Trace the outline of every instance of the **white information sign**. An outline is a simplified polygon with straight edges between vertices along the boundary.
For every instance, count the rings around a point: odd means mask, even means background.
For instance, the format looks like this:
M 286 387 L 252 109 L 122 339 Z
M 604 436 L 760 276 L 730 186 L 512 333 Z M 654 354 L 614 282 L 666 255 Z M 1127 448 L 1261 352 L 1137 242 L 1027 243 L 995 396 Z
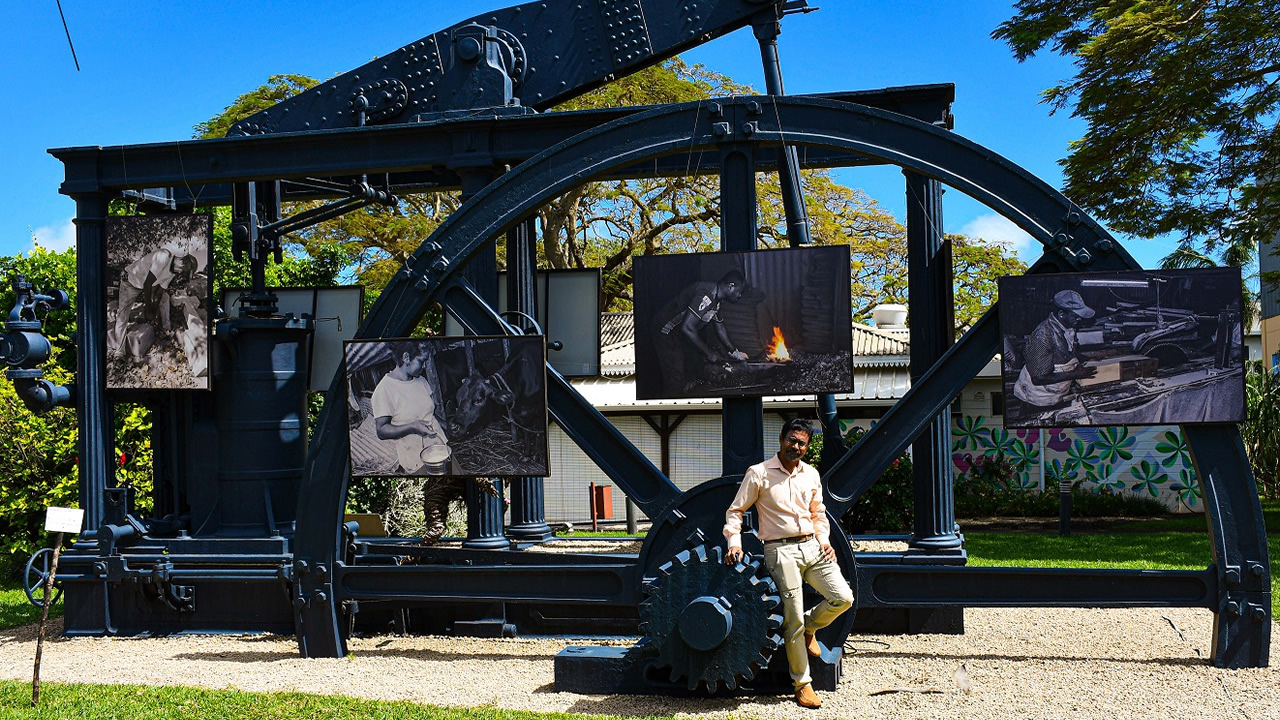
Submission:
M 45 527 L 46 532 L 56 532 L 79 533 L 82 527 L 84 513 L 83 509 L 55 507 L 47 507 Z

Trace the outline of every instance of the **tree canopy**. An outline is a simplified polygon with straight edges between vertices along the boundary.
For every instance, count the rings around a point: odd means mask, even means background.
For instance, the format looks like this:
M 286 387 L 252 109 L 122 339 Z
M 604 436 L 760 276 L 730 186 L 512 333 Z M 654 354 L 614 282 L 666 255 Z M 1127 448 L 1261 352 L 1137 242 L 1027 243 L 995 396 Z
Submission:
M 1225 264 L 1238 264 L 1242 253 L 1250 259 L 1260 240 L 1272 237 L 1280 222 L 1280 4 L 1255 0 L 1017 0 L 1014 17 L 1000 25 L 991 36 L 1007 42 L 1020 62 L 1047 48 L 1075 60 L 1076 76 L 1044 91 L 1044 101 L 1088 122 L 1085 136 L 1072 143 L 1064 160 L 1065 194 L 1106 221 L 1114 230 L 1148 238 L 1171 234 L 1190 252 L 1221 257 Z
M 586 183 L 560 196 L 539 210 L 538 264 L 554 269 L 600 267 L 602 275 L 602 306 L 612 311 L 631 309 L 631 261 L 635 255 L 718 250 L 720 214 L 719 178 L 694 172 L 685 176 Z M 401 196 L 392 207 L 371 206 L 292 235 L 290 247 L 320 267 L 301 265 L 299 271 L 327 270 L 346 262 L 346 273 L 369 288 L 368 298 L 375 297 L 406 259 L 462 202 L 456 192 L 429 192 Z M 851 248 L 851 287 L 854 299 L 853 319 L 867 320 L 875 304 L 906 301 L 906 229 L 890 214 L 862 192 L 837 183 L 828 171 L 805 171 L 803 179 L 813 238 L 817 244 L 848 244 Z M 681 102 L 752 93 L 752 89 L 712 70 L 675 58 L 618 80 L 557 107 L 553 112 Z M 967 329 L 993 301 L 996 277 L 1025 270 L 1007 247 L 962 236 L 950 236 L 957 269 L 957 330 Z M 275 102 L 314 86 L 316 81 L 305 76 L 276 75 L 265 85 L 235 99 L 220 115 L 196 127 L 198 136 L 210 136 Z M 763 248 L 787 245 L 785 218 L 777 174 L 761 174 L 759 184 L 759 242 Z M 499 267 L 504 264 L 505 237 L 496 239 Z

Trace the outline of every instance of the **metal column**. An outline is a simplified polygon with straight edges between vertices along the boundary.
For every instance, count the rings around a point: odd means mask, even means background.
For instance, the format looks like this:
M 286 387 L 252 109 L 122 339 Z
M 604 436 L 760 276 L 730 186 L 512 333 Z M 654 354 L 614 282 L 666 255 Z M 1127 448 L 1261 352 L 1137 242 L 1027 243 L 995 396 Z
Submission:
M 942 184 L 908 170 L 906 175 L 911 360 L 910 373 L 913 383 L 923 376 L 954 343 L 954 315 L 952 252 L 942 228 Z M 950 428 L 949 409 L 944 408 L 931 421 L 913 443 L 913 485 L 915 505 L 914 527 L 909 546 L 914 550 L 958 552 L 962 543 L 956 531 L 950 455 Z
M 537 319 L 536 294 L 536 217 L 530 216 L 507 232 L 507 309 Z M 553 534 L 545 519 L 544 480 L 540 477 L 518 477 L 511 480 L 510 496 L 511 502 L 511 523 L 508 529 L 509 536 L 517 540 L 539 542 L 551 539 Z M 533 324 L 519 315 L 512 315 L 507 319 L 513 324 L 527 331 Z
M 494 480 L 500 491 L 496 498 L 484 492 L 478 492 L 474 482 L 467 482 L 466 498 L 467 512 L 467 537 L 463 542 L 463 547 L 479 549 L 507 548 L 510 544 L 503 531 L 504 504 L 501 491 L 503 484 L 501 480 Z M 491 308 L 498 306 L 496 251 L 491 247 L 487 247 L 482 251 L 476 254 L 463 270 L 464 277 Z M 462 198 L 464 202 L 492 180 L 492 172 L 487 170 L 460 171 L 462 182 Z
M 77 315 L 78 342 L 77 347 L 76 407 L 79 429 L 77 448 L 79 463 L 80 507 L 85 511 L 83 532 L 87 534 L 97 529 L 104 521 L 105 489 L 113 478 L 113 407 L 106 394 L 105 326 L 106 310 L 106 247 L 105 226 L 110 196 L 104 193 L 75 194 L 76 209 Z
M 778 168 L 781 192 L 787 223 L 787 235 L 790 246 L 794 247 L 812 244 L 809 219 L 803 196 L 797 149 L 792 145 L 784 145 Z M 753 30 L 759 42 L 767 94 L 774 96 L 785 95 L 777 44 L 777 37 L 781 30 L 779 18 L 762 14 L 753 21 Z M 838 461 L 845 451 L 834 394 L 821 394 L 816 397 L 824 439 L 819 465 L 820 472 L 824 472 Z
M 721 170 L 721 249 L 727 251 L 748 251 L 757 249 L 757 197 L 753 151 L 750 146 L 730 146 L 723 151 Z M 760 397 L 745 398 L 723 398 L 722 435 L 722 470 L 725 475 L 741 474 L 750 466 L 763 460 L 765 455 L 763 443 L 763 403 Z

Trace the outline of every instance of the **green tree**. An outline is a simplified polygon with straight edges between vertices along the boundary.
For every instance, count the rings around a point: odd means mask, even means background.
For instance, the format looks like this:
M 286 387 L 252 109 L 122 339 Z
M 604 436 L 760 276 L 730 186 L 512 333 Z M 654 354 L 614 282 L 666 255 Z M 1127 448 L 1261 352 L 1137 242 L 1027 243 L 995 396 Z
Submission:
M 1177 238 L 1184 250 L 1239 266 L 1280 223 L 1280 8 L 1276 3 L 1244 0 L 1018 0 L 1015 15 L 992 32 L 993 37 L 1007 42 L 1022 62 L 1046 47 L 1075 60 L 1076 76 L 1044 91 L 1045 100 L 1055 111 L 1068 108 L 1088 124 L 1084 137 L 1073 142 L 1063 162 L 1066 194 L 1122 232 L 1148 238 L 1169 234 Z
M 194 137 L 203 139 L 225 137 L 231 125 L 256 113 L 267 109 L 284 100 L 318 85 L 319 81 L 304 75 L 294 74 L 278 74 L 269 76 L 266 84 L 239 96 L 219 114 L 205 122 L 198 123 L 194 128 Z
M 1280 376 L 1270 371 L 1261 360 L 1249 363 L 1246 375 L 1246 421 L 1241 427 L 1242 436 L 1259 491 L 1263 496 L 1273 498 L 1280 497 Z

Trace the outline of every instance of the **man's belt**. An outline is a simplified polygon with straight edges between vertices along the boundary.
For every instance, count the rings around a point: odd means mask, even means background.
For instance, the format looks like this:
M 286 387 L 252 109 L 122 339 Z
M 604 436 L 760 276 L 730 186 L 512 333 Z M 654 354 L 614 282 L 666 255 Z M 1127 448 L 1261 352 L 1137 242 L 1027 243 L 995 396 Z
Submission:
M 805 534 L 807 535 L 802 535 L 770 540 L 765 541 L 765 544 L 789 544 L 806 542 L 814 538 L 814 534 Z

